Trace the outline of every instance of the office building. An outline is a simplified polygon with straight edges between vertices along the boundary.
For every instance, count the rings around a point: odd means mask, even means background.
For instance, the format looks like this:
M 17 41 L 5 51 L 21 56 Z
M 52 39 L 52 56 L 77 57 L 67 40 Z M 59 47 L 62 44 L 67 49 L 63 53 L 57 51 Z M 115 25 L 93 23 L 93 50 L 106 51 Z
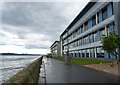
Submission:
M 110 59 L 113 57 L 110 54 L 103 50 L 102 51 L 102 46 L 101 41 L 102 35 L 110 35 L 108 34 L 112 31 L 116 31 L 116 33 L 120 35 L 120 23 L 119 25 L 120 19 L 120 15 L 119 17 L 120 9 L 120 2 L 100 2 L 100 0 L 96 1 L 98 2 L 89 2 L 85 7 L 71 23 L 60 36 L 61 52 L 61 56 L 69 56 L 73 57 L 82 58 L 103 58 Z M 67 55 L 67 51 L 70 54 L 68 55 Z
M 60 51 L 60 41 L 55 41 L 51 46 L 50 48 L 51 50 L 52 57 L 59 57 L 61 52 Z

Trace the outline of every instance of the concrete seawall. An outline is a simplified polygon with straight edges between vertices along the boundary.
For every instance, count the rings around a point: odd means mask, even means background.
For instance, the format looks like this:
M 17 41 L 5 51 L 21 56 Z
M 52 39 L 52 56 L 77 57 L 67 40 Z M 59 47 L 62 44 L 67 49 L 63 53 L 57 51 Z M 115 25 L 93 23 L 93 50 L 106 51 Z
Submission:
M 9 83 L 20 83 L 18 84 L 27 83 L 36 83 L 37 85 L 38 82 L 40 70 L 42 62 L 42 58 L 44 57 L 40 57 L 40 58 L 36 60 L 32 63 L 26 67 L 22 70 L 20 71 L 16 74 L 7 80 L 3 83 L 1 84 L 4 85 L 5 85 Z

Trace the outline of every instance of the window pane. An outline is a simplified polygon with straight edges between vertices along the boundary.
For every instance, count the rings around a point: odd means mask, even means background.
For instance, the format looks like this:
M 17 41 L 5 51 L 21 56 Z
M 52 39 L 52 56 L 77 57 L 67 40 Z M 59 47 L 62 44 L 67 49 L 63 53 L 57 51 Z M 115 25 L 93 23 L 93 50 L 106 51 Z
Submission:
M 103 15 L 103 19 L 104 21 L 107 17 L 107 7 L 104 7 L 102 10 Z
M 101 40 L 103 35 L 105 35 L 105 28 L 101 28 L 100 31 L 100 40 Z
M 84 57 L 86 57 L 86 48 L 84 51 Z
M 97 41 L 97 32 L 94 32 L 93 35 L 94 42 Z
M 107 29 L 108 27 L 108 34 L 113 31 L 115 31 L 115 27 L 113 22 L 109 24 L 108 23 Z
M 83 24 L 81 27 L 81 34 L 83 31 Z
M 100 39 L 100 31 L 97 31 L 97 33 L 96 40 L 99 41 Z
M 104 58 L 104 52 L 101 47 L 97 47 L 97 57 L 100 58 Z
M 111 3 L 110 2 L 107 6 L 107 11 L 108 17 L 112 16 L 113 14 L 113 4 Z
M 92 28 L 92 20 L 91 17 L 88 21 L 88 29 Z
M 82 57 L 85 57 L 85 53 L 84 55 L 85 50 L 83 50 L 82 53 Z
M 98 14 L 98 23 L 102 22 L 102 10 L 100 10 Z
M 89 49 L 87 49 L 86 52 L 86 57 L 89 57 Z
M 88 22 L 86 22 L 84 27 L 84 31 L 86 31 L 88 28 Z
M 92 26 L 96 25 L 96 17 L 95 14 L 92 18 Z
M 90 51 L 90 57 L 94 58 L 94 48 L 91 48 Z

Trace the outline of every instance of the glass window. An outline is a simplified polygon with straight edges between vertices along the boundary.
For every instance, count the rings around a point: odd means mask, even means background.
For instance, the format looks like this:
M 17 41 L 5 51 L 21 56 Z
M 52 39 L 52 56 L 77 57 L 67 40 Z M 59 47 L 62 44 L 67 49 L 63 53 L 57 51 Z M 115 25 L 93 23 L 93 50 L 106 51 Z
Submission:
M 88 43 L 92 43 L 90 41 L 90 35 L 88 35 Z
M 81 38 L 81 45 L 83 45 L 84 41 L 83 42 L 83 38 Z
M 71 34 L 70 36 L 70 41 L 71 39 Z
M 97 58 L 104 58 L 104 52 L 101 47 L 97 47 Z
M 78 51 L 75 51 L 75 57 L 78 57 Z
M 86 57 L 87 50 L 85 48 L 84 53 L 84 57 Z
M 104 27 L 100 29 L 100 40 L 101 40 L 103 35 L 105 35 L 105 28 Z
M 72 43 L 72 47 L 74 47 L 73 42 Z
M 84 37 L 86 38 L 86 44 L 88 44 L 88 36 Z
M 73 47 L 75 47 L 74 42 L 72 43 Z
M 83 37 L 83 46 L 85 43 L 85 37 Z
M 100 56 L 101 50 L 98 46 L 97 48 L 97 58 L 101 57 Z
M 87 43 L 89 43 L 89 34 L 87 37 Z
M 82 45 L 84 45 L 84 38 L 82 38 Z
M 72 53 L 70 52 L 69 51 L 69 56 L 72 57 Z
M 90 43 L 89 42 L 89 36 L 86 36 L 86 44 Z
M 91 43 L 91 33 L 89 36 L 89 43 Z
M 94 36 L 95 35 L 91 34 L 91 41 L 94 42 Z
M 86 37 L 84 37 L 83 40 L 83 45 L 86 44 Z
M 115 26 L 113 21 L 112 23 L 108 24 L 107 29 L 108 27 L 108 31 L 107 34 L 108 34 L 113 31 L 115 31 Z
M 75 40 L 75 48 L 77 46 L 77 42 Z
M 78 40 L 78 46 L 80 46 L 80 40 Z
M 74 37 L 76 37 L 76 32 L 74 30 Z
M 80 33 L 80 28 L 78 28 L 78 36 Z
M 79 52 L 79 57 L 81 57 L 81 49 Z
M 81 51 L 79 51 L 78 55 L 79 53 L 79 57 L 81 57 Z
M 104 58 L 104 49 L 103 51 L 102 47 L 100 47 L 101 51 L 101 53 L 100 57 L 103 58 Z
M 88 21 L 86 21 L 84 25 L 84 31 L 88 30 Z
M 83 39 L 81 37 L 81 45 L 83 45 Z
M 79 39 L 79 45 L 83 45 L 81 43 L 81 39 Z
M 85 44 L 87 44 L 87 35 L 85 38 Z
M 73 47 L 73 43 L 71 43 L 71 47 Z
M 75 36 L 75 32 L 73 32 L 73 39 Z
M 93 34 L 93 38 L 94 42 L 97 41 L 97 32 L 94 32 Z
M 113 3 L 112 2 L 108 4 L 107 7 L 107 13 L 108 17 L 112 16 L 113 14 Z
M 76 46 L 78 46 L 78 39 L 76 42 Z
M 104 21 L 107 17 L 107 7 L 104 7 L 102 10 L 103 15 L 103 19 Z
M 100 41 L 100 31 L 98 29 L 96 36 L 97 34 L 96 38 L 96 41 Z
M 102 11 L 101 9 L 98 13 L 98 23 L 102 22 Z
M 85 54 L 85 50 L 82 50 L 82 57 L 85 57 L 86 53 Z
M 89 57 L 89 49 L 87 49 L 86 52 L 86 57 Z
M 81 57 L 84 57 L 84 54 L 82 49 L 81 52 Z
M 94 52 L 94 48 L 91 48 L 90 51 L 90 57 L 94 58 L 95 53 Z
M 72 40 L 73 38 L 73 31 L 71 34 Z
M 81 25 L 81 34 L 83 31 L 83 25 Z
M 77 42 L 75 40 L 75 48 L 77 46 Z
M 77 57 L 77 54 L 75 50 L 74 55 L 74 57 Z
M 76 41 L 76 46 L 78 46 L 78 41 Z
M 79 34 L 79 29 L 77 29 L 75 33 L 76 33 L 76 36 L 80 35 Z
M 81 26 L 79 29 L 79 33 L 81 34 L 82 33 L 81 30 Z
M 77 57 L 81 57 L 79 55 L 79 51 L 77 51 Z
M 95 14 L 92 18 L 92 26 L 96 25 L 96 16 Z
M 92 20 L 91 17 L 88 21 L 88 29 L 92 28 Z
M 93 34 L 90 34 L 89 37 L 89 41 L 90 43 L 94 42 L 93 38 Z

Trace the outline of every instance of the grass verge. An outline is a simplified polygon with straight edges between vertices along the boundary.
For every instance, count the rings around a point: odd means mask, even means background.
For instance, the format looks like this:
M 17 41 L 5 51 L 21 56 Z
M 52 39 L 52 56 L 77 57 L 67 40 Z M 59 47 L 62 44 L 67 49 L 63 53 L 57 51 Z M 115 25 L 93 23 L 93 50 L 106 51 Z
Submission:
M 71 58 L 71 63 L 74 64 L 78 64 L 82 65 L 93 64 L 106 63 L 111 63 L 113 61 L 107 60 L 99 60 L 93 59 L 89 59 L 75 58 Z M 61 60 L 61 61 L 65 61 L 64 57 L 51 57 L 54 59 Z

